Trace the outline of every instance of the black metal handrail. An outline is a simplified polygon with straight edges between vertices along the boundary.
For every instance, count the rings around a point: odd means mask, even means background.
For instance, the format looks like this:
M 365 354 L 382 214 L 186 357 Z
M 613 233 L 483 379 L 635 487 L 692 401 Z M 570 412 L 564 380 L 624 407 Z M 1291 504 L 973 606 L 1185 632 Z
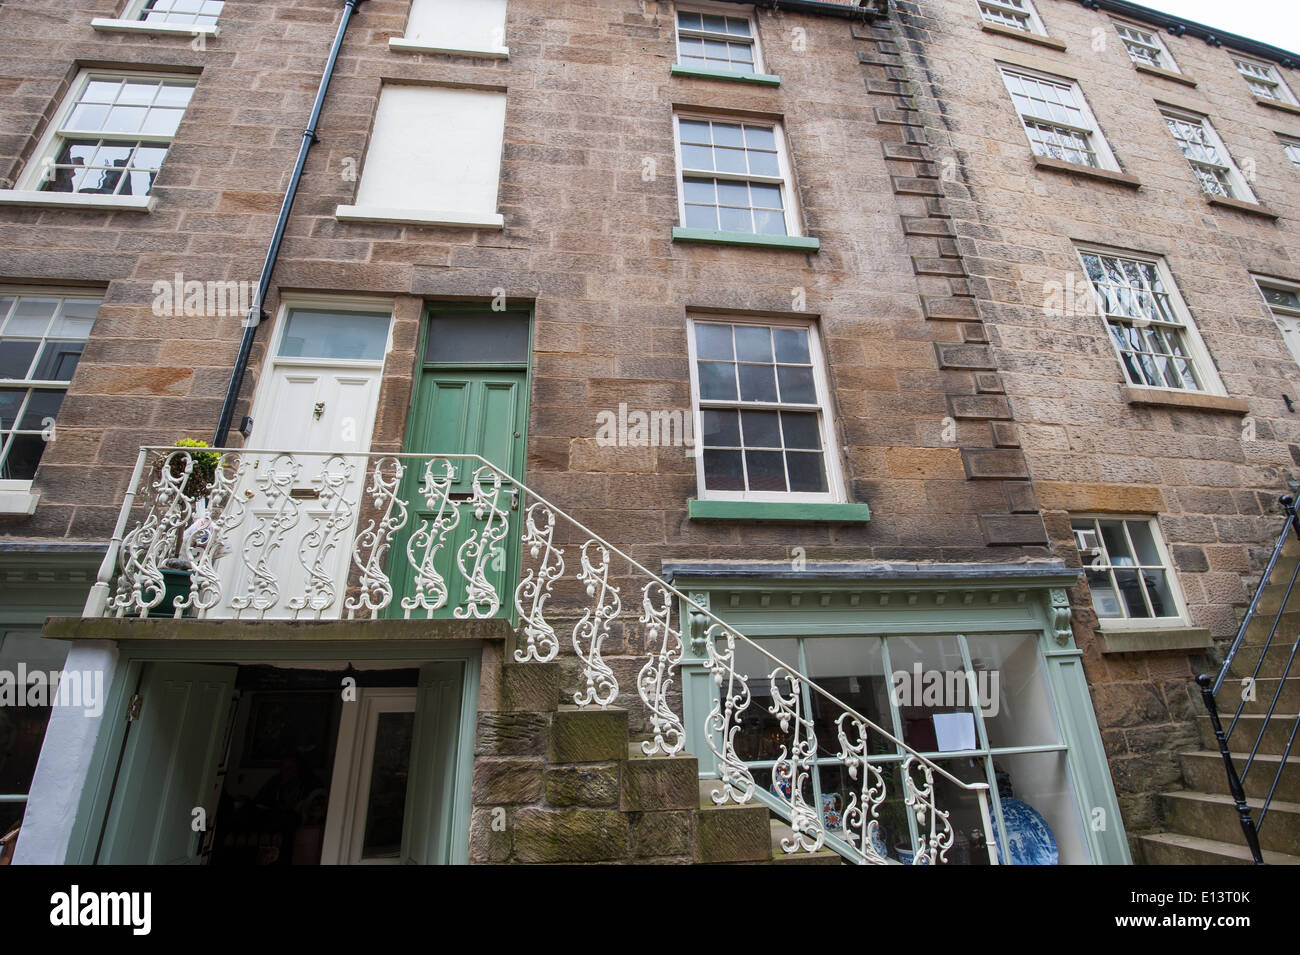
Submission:
M 1259 654 L 1252 673 L 1243 683 L 1243 691 L 1227 730 L 1223 728 L 1217 698 L 1253 621 L 1264 593 L 1269 584 L 1288 537 L 1293 531 L 1300 539 L 1300 522 L 1297 518 L 1297 505 L 1294 496 L 1285 496 L 1280 499 L 1286 518 L 1260 582 L 1253 595 L 1235 638 L 1215 679 L 1203 673 L 1197 678 L 1228 778 L 1229 790 L 1255 864 L 1264 864 L 1259 835 L 1285 769 L 1300 726 L 1300 714 L 1293 716 L 1289 736 L 1257 817 L 1252 814 L 1246 798 L 1244 785 L 1273 719 L 1300 646 L 1300 632 L 1292 640 L 1286 665 L 1279 676 L 1276 690 L 1239 774 L 1230 748 L 1230 742 L 1248 702 L 1257 701 L 1254 693 L 1268 653 L 1272 648 L 1300 572 L 1300 559 L 1292 570 L 1281 595 L 1267 639 L 1259 648 Z M 1285 637 L 1279 645 L 1285 650 Z

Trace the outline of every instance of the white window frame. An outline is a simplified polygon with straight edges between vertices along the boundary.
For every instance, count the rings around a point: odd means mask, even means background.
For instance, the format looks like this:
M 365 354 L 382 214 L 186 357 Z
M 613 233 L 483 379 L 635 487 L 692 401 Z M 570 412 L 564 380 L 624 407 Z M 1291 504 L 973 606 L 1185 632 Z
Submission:
M 1163 40 L 1158 29 L 1144 26 L 1130 21 L 1112 18 L 1112 22 L 1127 54 L 1135 65 L 1158 69 L 1181 74 L 1181 70 L 1167 45 Z M 1153 65 L 1146 59 L 1134 54 L 1130 43 L 1149 49 L 1155 50 L 1161 62 Z M 1150 42 L 1144 39 L 1133 39 L 1124 35 L 1125 29 L 1150 38 Z
M 125 79 L 164 81 L 197 88 L 197 77 L 192 74 L 142 71 L 86 69 L 79 73 L 17 181 L 15 189 L 0 194 L 0 203 L 52 205 L 79 208 L 120 208 L 146 211 L 151 208 L 154 197 L 152 189 L 148 195 L 102 195 L 72 192 L 55 192 L 40 189 L 49 164 L 53 163 L 65 138 L 95 138 L 107 140 L 119 139 L 124 142 L 138 142 L 142 140 L 166 140 L 168 152 L 176 139 L 176 134 L 162 134 L 97 132 L 93 133 L 66 129 L 65 124 L 72 114 L 90 82 L 97 80 L 119 81 Z
M 1097 306 L 1104 332 L 1115 356 L 1124 386 L 1141 391 L 1161 391 L 1172 394 L 1202 394 L 1226 397 L 1227 393 L 1220 378 L 1216 367 L 1175 281 L 1171 270 L 1163 257 L 1143 254 L 1091 245 L 1078 245 L 1076 251 L 1084 279 L 1090 290 L 1094 289 L 1083 259 L 1084 255 L 1091 254 L 1103 257 L 1125 259 L 1154 265 L 1169 294 L 1169 300 L 1181 324 L 1183 339 L 1193 366 L 1202 384 L 1202 390 L 1134 383 L 1130 381 L 1125 367 L 1124 356 L 1115 340 L 1110 328 L 1110 316 Z M 1127 322 L 1134 322 L 1131 318 L 1123 317 Z
M 766 73 L 756 17 L 752 7 L 742 5 L 699 3 L 691 3 L 677 6 L 673 13 L 674 39 L 677 66 L 689 69 L 714 70 L 725 73 L 734 73 L 739 76 L 749 76 L 762 75 Z M 726 16 L 738 19 L 748 19 L 749 25 L 754 69 L 753 73 L 744 73 L 719 67 L 705 67 L 682 63 L 681 43 L 682 31 L 677 15 L 684 12 Z M 710 34 L 705 31 L 688 31 L 689 35 L 707 38 L 721 38 L 715 34 Z M 725 38 L 733 43 L 737 38 L 728 34 Z
M 199 36 L 217 36 L 220 32 L 219 24 L 176 23 L 152 22 L 143 20 L 147 0 L 130 0 L 120 18 L 110 18 L 96 17 L 90 22 L 94 29 L 101 32 L 134 32 L 160 36 L 173 35 L 194 37 Z M 224 14 L 224 8 L 217 16 Z
M 33 514 L 40 495 L 32 493 L 33 479 L 0 479 L 0 514 Z M 0 296 L 71 299 L 90 301 L 99 301 L 102 307 L 104 293 L 82 288 L 71 288 L 36 286 L 0 285 Z M 0 379 L 0 388 L 54 391 L 60 390 L 66 393 L 71 381 L 23 379 Z M 6 437 L 0 437 L 0 453 L 5 449 Z M 19 411 L 19 418 L 26 406 L 25 399 Z M 0 313 L 0 324 L 8 316 Z M 86 341 L 91 341 L 88 334 Z
M 678 222 L 681 227 L 687 228 L 684 178 L 688 176 L 750 182 L 777 186 L 781 189 L 787 237 L 800 237 L 804 235 L 801 225 L 802 220 L 789 157 L 788 145 L 782 123 L 774 119 L 758 119 L 706 112 L 678 111 L 673 115 L 673 128 L 678 194 Z M 703 170 L 688 170 L 684 167 L 680 123 L 682 119 L 768 127 L 772 129 L 777 154 L 779 177 L 750 174 L 723 173 Z M 752 235 L 777 239 L 782 236 L 768 236 L 762 233 L 733 233 L 723 231 L 728 235 Z
M 1141 618 L 1127 616 L 1127 608 L 1117 592 L 1115 597 L 1123 616 L 1096 616 L 1103 631 L 1171 629 L 1190 627 L 1192 623 L 1174 564 L 1160 527 L 1158 516 L 1149 514 L 1073 513 L 1069 514 L 1072 529 L 1075 521 L 1121 522 L 1130 551 L 1136 555 L 1127 523 L 1145 523 L 1150 530 L 1155 548 L 1162 563 L 1159 569 L 1164 571 L 1177 614 L 1158 617 L 1153 616 Z M 1153 568 L 1149 565 L 1133 565 L 1129 567 L 1107 563 L 1104 568 L 1112 572 L 1116 567 L 1141 571 Z M 1085 569 L 1091 565 L 1084 552 L 1079 553 Z M 1104 549 L 1104 542 L 1099 534 L 1099 546 Z M 1144 582 L 1143 587 L 1144 596 L 1149 600 Z M 1096 612 L 1095 597 L 1092 597 L 1094 613 Z
M 1280 102 L 1294 107 L 1300 104 L 1274 63 L 1234 54 L 1232 58 L 1235 66 L 1251 93 L 1259 99 L 1270 102 Z M 1271 86 L 1278 94 L 1275 98 L 1260 94 L 1249 86 L 1251 80 Z M 1253 74 L 1250 68 L 1267 73 L 1267 78 Z
M 1089 125 L 1088 128 L 1062 123 L 1050 116 L 1046 117 L 1031 116 L 1029 121 L 1085 134 L 1098 163 L 1096 167 L 1060 160 L 1084 168 L 1095 168 L 1117 172 L 1122 171 L 1095 116 L 1090 107 L 1078 81 L 1067 77 L 1047 73 L 1011 63 L 998 63 L 999 68 L 1006 91 L 1009 97 L 1023 133 L 1034 155 L 1042 155 L 1035 151 L 1035 145 L 1026 126 L 1026 116 L 1020 112 L 1009 83 L 1009 76 L 1014 75 L 1040 82 L 1069 88 L 1075 97 L 1080 112 Z M 1050 159 L 1057 157 L 1043 156 Z
M 1300 172 L 1300 138 L 1290 136 L 1282 134 L 1278 134 L 1284 153 L 1290 161 L 1297 172 Z
M 1184 155 L 1195 175 L 1197 165 L 1221 169 L 1226 173 L 1228 180 L 1229 198 L 1255 203 L 1257 199 L 1251 187 L 1238 167 L 1226 145 L 1207 115 L 1160 104 L 1159 108 L 1163 119 L 1171 119 L 1191 125 L 1198 125 L 1203 130 L 1209 143 L 1216 151 L 1219 161 L 1215 163 L 1203 160 L 1194 160 Z M 1197 181 L 1207 196 L 1219 195 L 1207 189 L 1198 174 Z M 1170 129 L 1171 136 L 1181 150 L 1181 145 Z
M 1300 365 L 1300 306 L 1293 307 L 1271 302 L 1267 299 L 1265 289 L 1274 289 L 1296 295 L 1300 300 L 1300 283 L 1293 282 L 1257 275 L 1252 275 L 1266 307 L 1269 311 L 1295 361 Z
M 687 316 L 688 354 L 695 447 L 698 499 L 779 503 L 843 503 L 847 500 L 838 444 L 835 434 L 833 410 L 825 367 L 825 360 L 815 319 L 790 317 L 756 317 L 741 315 L 691 312 Z M 703 440 L 702 411 L 704 406 L 756 410 L 793 410 L 793 406 L 773 403 L 743 403 L 739 401 L 701 401 L 697 362 L 696 325 L 713 323 L 771 328 L 795 327 L 807 330 L 813 377 L 817 399 L 823 460 L 827 481 L 827 492 L 706 490 Z
M 996 13 L 1001 12 L 1011 19 L 1017 20 L 1020 14 L 1026 15 L 1027 28 L 1023 32 L 1044 37 L 1048 35 L 1045 25 L 1038 14 L 1033 0 L 1018 0 L 1014 3 L 1003 0 L 976 0 L 977 11 L 983 23 L 1007 29 L 1022 29 L 1018 27 L 1012 27 L 1002 20 L 997 18 Z

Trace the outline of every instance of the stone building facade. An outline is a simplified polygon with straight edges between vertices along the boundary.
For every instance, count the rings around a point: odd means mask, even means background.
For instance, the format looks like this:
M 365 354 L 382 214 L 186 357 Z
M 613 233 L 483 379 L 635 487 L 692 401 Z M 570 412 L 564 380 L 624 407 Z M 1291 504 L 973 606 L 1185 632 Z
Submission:
M 105 673 L 105 713 L 91 720 L 55 709 L 38 766 L 43 717 L 22 722 L 26 750 L 12 752 L 19 861 L 150 861 L 202 851 L 171 834 L 169 807 L 213 804 L 218 826 L 259 790 L 285 753 L 253 732 L 275 693 L 322 691 L 353 667 L 395 674 L 372 699 L 410 695 L 416 738 L 438 729 L 439 818 L 398 825 L 402 856 L 423 861 L 748 860 L 768 857 L 767 809 L 700 810 L 693 778 L 716 779 L 702 722 L 711 700 L 708 657 L 689 604 L 677 604 L 686 655 L 672 700 L 684 710 L 690 763 L 626 758 L 655 725 L 634 689 L 654 639 L 637 615 L 643 578 L 619 572 L 625 610 L 603 650 L 628 714 L 569 710 L 591 672 L 566 641 L 585 609 L 577 586 L 554 604 L 566 650 L 552 663 L 514 663 L 522 631 L 490 621 L 348 620 L 339 603 L 302 615 L 282 601 L 250 621 L 220 603 L 207 620 L 119 618 L 53 622 L 35 639 L 45 617 L 78 617 L 130 491 L 141 447 L 213 439 L 248 325 L 246 291 L 255 288 L 341 16 L 349 19 L 264 299 L 227 446 L 383 454 L 479 453 L 687 596 L 791 663 L 880 708 L 869 714 L 958 774 L 1036 803 L 1068 862 L 1129 862 L 1129 836 L 1161 826 L 1157 794 L 1177 781 L 1174 754 L 1194 733 L 1188 687 L 1215 640 L 1230 636 L 1293 458 L 1294 360 L 1251 276 L 1296 281 L 1288 244 L 1296 170 L 1280 139 L 1300 114 L 1255 100 L 1224 45 L 1169 38 L 1180 78 L 1135 70 L 1104 12 L 1061 0 L 1037 0 L 1044 38 L 983 29 L 975 0 L 882 4 L 510 0 L 478 6 L 417 0 L 81 4 L 20 0 L 0 8 L 1 297 L 29 365 L 4 371 L 13 409 L 1 497 L 2 661 Z M 1087 285 L 1075 246 L 1162 257 L 1222 382 L 1191 395 L 1127 388 L 1101 318 L 1044 301 Z M 1156 520 L 1179 594 L 1176 626 L 1099 628 L 1070 523 L 1084 515 Z M 1120 168 L 1087 175 L 1033 158 L 997 63 L 1078 80 Z M 180 744 L 157 729 L 114 728 L 178 685 L 209 707 L 202 794 L 164 792 L 146 767 L 127 775 L 154 816 L 126 817 L 105 782 L 105 766 Z M 969 715 L 970 738 L 940 743 L 925 711 L 883 698 L 892 668 L 996 670 L 1017 680 L 1002 717 Z M 1152 101 L 1210 117 L 1258 202 L 1206 202 Z M 341 768 L 349 717 L 323 704 L 313 760 L 332 803 L 358 783 Z M 489 400 L 504 380 L 515 402 L 481 429 L 439 430 L 464 406 L 437 404 L 451 385 Z M 698 448 L 638 437 L 636 414 L 692 424 Z M 833 765 L 811 771 L 810 800 L 843 810 L 847 777 Z M 978 857 L 973 803 L 961 805 L 959 855 Z M 324 854 L 345 862 L 367 846 L 348 844 L 331 817 Z M 781 797 L 770 758 L 754 752 L 760 791 Z M 752 445 L 728 429 L 772 426 L 794 429 Z M 712 375 L 768 375 L 728 396 Z M 359 405 L 346 406 L 340 368 L 364 383 Z M 314 358 L 312 400 L 292 390 Z M 1004 835 L 1011 807 L 998 802 L 991 823 Z M 320 421 L 342 430 L 306 448 Z M 58 345 L 71 372 L 43 364 Z

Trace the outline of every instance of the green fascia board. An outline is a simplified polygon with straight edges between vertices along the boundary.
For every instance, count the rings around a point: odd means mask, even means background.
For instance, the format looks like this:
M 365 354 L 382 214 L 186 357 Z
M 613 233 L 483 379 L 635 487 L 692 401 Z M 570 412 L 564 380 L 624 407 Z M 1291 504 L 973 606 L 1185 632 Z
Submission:
M 695 520 L 733 520 L 840 523 L 866 523 L 870 518 L 869 506 L 864 503 L 800 502 L 765 502 L 689 499 L 688 504 L 689 518 Z
M 776 236 L 680 227 L 672 228 L 672 241 L 707 243 L 712 244 L 741 245 L 815 252 L 820 249 L 820 240 L 814 237 L 802 236 Z
M 747 74 L 730 71 L 691 67 L 679 65 L 673 65 L 670 70 L 671 75 L 708 79 L 715 79 L 769 86 L 780 86 L 780 79 L 779 75 L 765 74 Z

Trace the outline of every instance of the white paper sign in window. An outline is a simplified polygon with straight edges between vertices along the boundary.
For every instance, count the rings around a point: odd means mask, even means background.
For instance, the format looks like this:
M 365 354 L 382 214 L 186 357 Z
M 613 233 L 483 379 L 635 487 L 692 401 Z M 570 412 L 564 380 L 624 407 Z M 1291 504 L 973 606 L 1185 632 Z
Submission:
M 382 90 L 354 206 L 340 206 L 335 214 L 342 220 L 403 222 L 418 224 L 502 228 L 504 218 L 496 211 L 507 98 L 504 91 L 421 86 L 389 85 Z
M 507 0 L 413 0 L 405 37 L 390 39 L 390 48 L 395 50 L 498 57 L 507 57 L 509 52 L 504 40 Z

